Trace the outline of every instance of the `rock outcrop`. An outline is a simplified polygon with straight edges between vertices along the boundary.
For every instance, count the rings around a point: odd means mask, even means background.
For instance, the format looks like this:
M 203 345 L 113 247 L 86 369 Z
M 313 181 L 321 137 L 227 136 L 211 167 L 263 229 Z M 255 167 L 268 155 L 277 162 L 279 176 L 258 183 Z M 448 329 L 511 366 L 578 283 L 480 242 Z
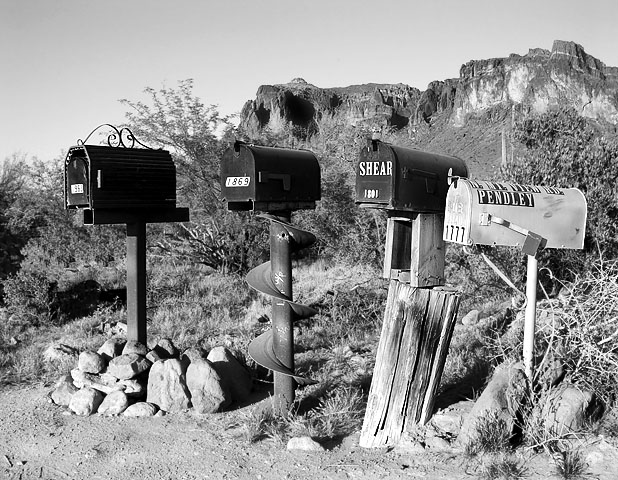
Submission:
M 429 123 L 434 115 L 446 112 L 452 125 L 458 127 L 463 126 L 471 115 L 477 115 L 497 106 L 509 107 L 515 105 L 524 110 L 541 113 L 560 105 L 570 105 L 589 118 L 618 125 L 618 67 L 608 67 L 603 62 L 588 54 L 577 43 L 556 40 L 551 51 L 534 47 L 525 55 L 512 54 L 508 57 L 483 60 L 473 60 L 461 66 L 459 78 L 431 82 L 424 92 L 404 84 L 370 84 L 336 88 L 319 88 L 301 79 L 294 79 L 289 84 L 260 86 L 255 99 L 246 102 L 241 112 L 240 125 L 249 137 L 254 137 L 266 128 L 277 134 L 289 129 L 296 136 L 307 136 L 318 130 L 320 120 L 327 116 L 336 117 L 351 125 L 367 124 L 373 128 L 388 126 L 399 129 Z

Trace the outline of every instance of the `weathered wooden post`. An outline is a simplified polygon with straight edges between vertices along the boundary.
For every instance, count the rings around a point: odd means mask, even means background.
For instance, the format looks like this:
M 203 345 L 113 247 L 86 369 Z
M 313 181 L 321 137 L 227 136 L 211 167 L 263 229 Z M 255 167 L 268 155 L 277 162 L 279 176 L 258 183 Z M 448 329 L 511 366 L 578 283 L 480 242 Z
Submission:
M 544 186 L 524 185 L 508 182 L 477 181 L 458 179 L 453 182 L 448 191 L 443 236 L 444 240 L 466 246 L 483 245 L 520 247 L 523 253 L 527 255 L 527 279 L 523 355 L 526 373 L 531 383 L 534 378 L 534 343 L 536 308 L 537 272 L 537 252 L 544 248 L 583 249 L 587 212 L 586 200 L 582 192 L 574 188 L 568 189 Z
M 309 151 L 257 146 L 236 142 L 233 147 L 227 150 L 221 162 L 221 181 L 222 195 L 231 210 L 256 210 L 268 213 L 259 216 L 270 221 L 270 261 L 254 268 L 247 276 L 247 283 L 258 291 L 272 297 L 272 328 L 253 340 L 249 346 L 249 355 L 259 364 L 274 372 L 274 386 L 273 409 L 277 415 L 287 415 L 293 402 L 296 385 L 313 383 L 308 379 L 295 374 L 294 355 L 293 321 L 303 318 L 307 318 L 317 313 L 314 309 L 293 302 L 291 254 L 295 251 L 308 247 L 316 241 L 315 236 L 290 224 L 292 211 L 313 208 L 321 193 L 319 165 L 315 156 Z
M 394 444 L 409 427 L 418 423 L 425 423 L 431 416 L 459 304 L 459 293 L 441 288 L 444 283 L 445 253 L 442 235 L 446 194 L 450 176 L 467 176 L 467 167 L 461 159 L 394 146 L 371 138 L 361 151 L 357 166 L 356 189 L 356 202 L 362 207 L 385 209 L 388 213 L 387 233 L 383 277 L 390 280 L 388 297 L 367 408 L 359 444 L 364 447 L 374 447 Z
M 161 149 L 151 149 L 138 142 L 128 128 L 118 129 L 108 123 L 95 128 L 87 138 L 69 149 L 64 166 L 65 188 L 65 208 L 82 210 L 84 225 L 126 224 L 127 240 L 127 339 L 147 344 L 146 310 L 146 223 L 183 222 L 189 220 L 189 209 L 176 207 L 176 169 L 169 152 Z M 107 138 L 107 145 L 85 145 L 91 135 L 101 127 L 109 127 L 113 131 Z M 134 148 L 136 142 L 143 148 Z

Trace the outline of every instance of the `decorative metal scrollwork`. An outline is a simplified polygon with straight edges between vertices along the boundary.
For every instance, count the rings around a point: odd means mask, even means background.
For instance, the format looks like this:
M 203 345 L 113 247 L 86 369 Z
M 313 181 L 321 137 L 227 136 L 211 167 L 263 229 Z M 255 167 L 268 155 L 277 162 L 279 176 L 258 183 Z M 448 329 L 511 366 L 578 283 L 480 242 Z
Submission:
M 78 139 L 77 144 L 81 146 L 85 144 L 88 140 L 95 132 L 103 127 L 107 127 L 113 130 L 107 137 L 107 145 L 111 147 L 134 148 L 136 144 L 147 149 L 153 150 L 153 148 L 146 145 L 137 140 L 131 130 L 127 127 L 118 128 L 113 125 L 105 123 L 98 126 L 92 130 L 85 140 Z

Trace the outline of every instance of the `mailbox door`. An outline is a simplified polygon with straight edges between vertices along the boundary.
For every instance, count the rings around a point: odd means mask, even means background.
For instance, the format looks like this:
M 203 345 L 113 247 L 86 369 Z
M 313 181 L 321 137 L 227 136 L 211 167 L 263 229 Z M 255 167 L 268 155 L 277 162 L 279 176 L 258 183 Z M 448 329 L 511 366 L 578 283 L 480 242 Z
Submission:
M 89 198 L 90 192 L 89 171 L 89 167 L 87 159 L 81 156 L 72 156 L 66 165 L 66 177 L 65 181 L 66 197 L 66 204 L 68 208 L 86 208 L 90 206 Z
M 404 209 L 427 213 L 444 213 L 446 198 L 449 186 L 449 176 L 468 177 L 467 167 L 463 161 L 456 157 L 445 156 L 417 150 L 392 147 L 397 157 L 398 163 L 397 174 L 395 180 L 395 205 L 397 209 Z
M 356 170 L 356 202 L 364 206 L 371 206 L 388 209 L 393 207 L 393 172 L 397 167 L 397 159 L 392 148 L 388 145 L 380 142 L 371 141 L 367 147 L 361 150 Z
M 256 202 L 313 202 L 320 199 L 321 193 L 319 164 L 313 153 L 306 150 L 296 150 L 255 146 L 249 146 L 254 158 L 256 179 Z
M 228 202 L 228 207 L 232 210 L 248 210 L 252 209 L 252 204 L 255 200 L 255 165 L 251 151 L 247 149 L 243 144 L 237 147 L 230 148 L 225 152 L 220 165 L 221 183 L 222 198 Z
M 522 246 L 528 232 L 536 234 L 547 240 L 544 248 L 583 249 L 587 211 L 586 201 L 582 192 L 574 188 L 565 189 L 552 187 L 514 184 L 510 182 L 501 182 L 473 181 L 461 179 L 450 187 L 447 199 L 447 207 L 445 217 L 444 240 L 467 245 L 472 244 L 514 246 Z

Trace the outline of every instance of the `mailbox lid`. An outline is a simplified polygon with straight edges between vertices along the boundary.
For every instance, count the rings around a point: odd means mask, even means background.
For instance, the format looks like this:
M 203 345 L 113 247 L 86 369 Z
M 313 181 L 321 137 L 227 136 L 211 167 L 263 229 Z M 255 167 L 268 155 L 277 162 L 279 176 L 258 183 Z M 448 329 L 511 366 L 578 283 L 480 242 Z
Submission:
M 425 213 L 443 213 L 447 196 L 449 176 L 467 177 L 469 171 L 464 161 L 456 157 L 441 155 L 392 145 L 376 140 L 370 140 L 366 148 L 361 149 L 357 166 L 356 201 L 360 206 Z
M 390 209 L 395 208 L 394 190 L 393 185 L 394 181 L 393 168 L 397 169 L 397 158 L 394 150 L 391 145 L 375 140 L 370 140 L 365 148 L 361 149 L 356 167 L 356 203 L 363 207 Z
M 67 208 L 88 208 L 90 205 L 89 191 L 90 193 L 89 166 L 87 157 L 78 154 L 73 156 L 68 157 L 65 167 L 65 203 Z
M 245 205 L 247 209 L 253 209 L 255 203 L 271 203 L 304 204 L 314 202 L 321 199 L 321 176 L 319 163 L 315 155 L 309 151 L 251 145 L 236 142 L 234 146 L 225 151 L 221 163 L 221 184 L 222 196 L 228 203 Z
M 524 185 L 508 182 L 475 181 L 460 179 L 450 186 L 446 200 L 444 240 L 465 245 L 479 244 L 483 245 L 522 246 L 526 236 L 516 231 L 517 227 L 542 236 L 547 242 L 544 248 L 583 249 L 587 212 L 587 204 L 583 193 L 575 188 L 560 188 L 544 186 Z M 515 227 L 510 228 L 490 220 L 505 220 Z

